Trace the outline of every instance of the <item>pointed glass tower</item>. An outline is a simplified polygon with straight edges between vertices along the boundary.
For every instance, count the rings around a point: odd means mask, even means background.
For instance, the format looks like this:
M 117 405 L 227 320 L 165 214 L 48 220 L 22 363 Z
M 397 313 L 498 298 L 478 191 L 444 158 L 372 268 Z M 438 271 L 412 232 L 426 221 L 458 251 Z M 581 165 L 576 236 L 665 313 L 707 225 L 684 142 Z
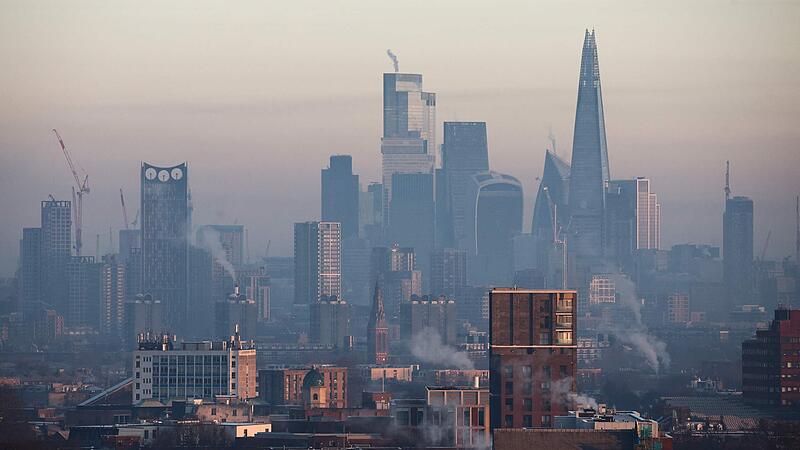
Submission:
M 605 183 L 610 180 L 597 49 L 594 31 L 586 30 L 582 54 L 575 121 L 568 200 L 569 204 L 568 249 L 575 268 L 570 276 L 570 286 L 581 289 L 592 266 L 602 263 L 604 237 Z

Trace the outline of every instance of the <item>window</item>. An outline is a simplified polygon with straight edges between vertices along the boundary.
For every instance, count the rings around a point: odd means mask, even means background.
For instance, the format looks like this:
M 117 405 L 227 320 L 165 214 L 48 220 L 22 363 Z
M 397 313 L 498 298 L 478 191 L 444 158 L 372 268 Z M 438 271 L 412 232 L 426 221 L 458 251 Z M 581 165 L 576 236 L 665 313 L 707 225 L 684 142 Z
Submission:
M 547 380 L 551 379 L 551 367 L 549 366 L 543 366 L 542 369 L 542 373 L 545 380 Z
M 478 426 L 485 426 L 484 412 L 484 408 L 478 408 L 477 410 L 478 418 L 477 416 Z
M 527 428 L 531 428 L 533 425 L 532 416 L 530 415 L 524 415 L 523 418 L 523 427 Z
M 506 398 L 505 401 L 505 406 L 507 411 L 513 411 L 513 398 Z
M 523 395 L 529 396 L 532 395 L 532 382 L 528 381 L 527 381 L 523 383 L 522 387 Z
M 513 366 L 509 365 L 505 365 L 507 366 L 503 366 L 502 371 L 503 369 L 503 376 L 509 378 L 513 377 Z
M 524 398 L 523 401 L 523 407 L 525 411 L 532 411 L 533 409 L 533 403 L 531 398 Z
M 505 395 L 513 395 L 513 382 L 508 381 L 508 382 L 505 383 Z
M 532 366 L 528 365 L 524 365 L 526 366 L 522 366 L 521 369 L 523 377 L 528 378 L 530 378 L 532 373 Z
M 549 415 L 542 415 L 542 421 L 541 425 L 544 427 L 548 427 L 551 426 L 551 416 Z
M 560 377 L 562 377 L 563 378 L 568 376 L 567 371 L 567 366 L 565 365 L 560 365 L 559 367 L 559 371 Z
M 211 415 L 214 416 L 217 414 L 217 409 L 215 408 L 211 408 Z
M 505 418 L 505 427 L 508 428 L 513 428 L 513 415 L 506 415 Z
M 557 344 L 567 345 L 572 344 L 572 332 L 570 331 L 557 331 L 556 334 Z

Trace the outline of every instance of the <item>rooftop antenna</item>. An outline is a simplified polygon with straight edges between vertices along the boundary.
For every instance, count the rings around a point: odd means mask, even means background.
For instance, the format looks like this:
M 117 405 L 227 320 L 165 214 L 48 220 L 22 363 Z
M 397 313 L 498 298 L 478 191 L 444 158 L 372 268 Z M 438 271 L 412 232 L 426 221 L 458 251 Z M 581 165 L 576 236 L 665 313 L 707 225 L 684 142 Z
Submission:
M 399 72 L 399 61 L 397 57 L 391 50 L 392 49 L 387 49 L 387 54 L 392 61 L 395 74 Z
M 548 133 L 548 138 L 551 144 L 553 154 L 557 156 L 556 140 L 554 135 L 552 131 L 552 127 L 550 127 Z
M 731 192 L 730 185 L 730 165 L 729 161 L 726 161 L 725 183 L 724 192 L 725 192 L 725 196 L 726 202 L 730 197 Z

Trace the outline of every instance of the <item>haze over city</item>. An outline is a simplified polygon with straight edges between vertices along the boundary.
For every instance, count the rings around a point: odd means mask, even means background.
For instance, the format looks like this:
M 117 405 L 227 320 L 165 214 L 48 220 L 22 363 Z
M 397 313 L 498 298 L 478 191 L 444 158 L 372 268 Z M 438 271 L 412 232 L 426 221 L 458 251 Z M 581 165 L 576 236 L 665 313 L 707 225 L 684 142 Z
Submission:
M 0 274 L 11 276 L 16 268 L 20 227 L 36 224 L 39 208 L 23 208 L 47 197 L 69 198 L 72 179 L 50 128 L 58 128 L 76 160 L 89 172 L 92 191 L 85 200 L 84 235 L 93 254 L 98 232 L 102 251 L 108 251 L 108 229 L 123 227 L 117 189 L 123 187 L 134 215 L 138 201 L 138 168 L 141 161 L 167 164 L 189 162 L 195 223 L 246 223 L 251 257 L 263 255 L 267 241 L 272 240 L 271 254 L 291 254 L 291 222 L 319 218 L 319 171 L 331 153 L 351 153 L 362 184 L 380 180 L 381 74 L 393 69 L 385 50 L 390 47 L 398 56 L 401 71 L 425 74 L 424 87 L 438 94 L 437 120 L 486 120 L 492 168 L 515 176 L 524 184 L 524 225 L 527 230 L 550 128 L 555 136 L 559 156 L 570 158 L 579 51 L 584 27 L 596 30 L 600 50 L 611 175 L 617 179 L 645 174 L 655 182 L 663 208 L 663 245 L 685 242 L 721 243 L 724 162 L 732 161 L 732 191 L 750 196 L 756 202 L 755 243 L 759 252 L 772 229 L 767 255 L 776 259 L 790 255 L 794 238 L 793 197 L 800 189 L 798 141 L 800 46 L 795 36 L 800 10 L 795 2 L 728 1 L 630 2 L 504 2 L 491 8 L 469 2 L 236 2 L 3 2 L 0 18 L 0 55 L 6 63 L 0 77 L 0 209 L 12 212 L 0 216 Z

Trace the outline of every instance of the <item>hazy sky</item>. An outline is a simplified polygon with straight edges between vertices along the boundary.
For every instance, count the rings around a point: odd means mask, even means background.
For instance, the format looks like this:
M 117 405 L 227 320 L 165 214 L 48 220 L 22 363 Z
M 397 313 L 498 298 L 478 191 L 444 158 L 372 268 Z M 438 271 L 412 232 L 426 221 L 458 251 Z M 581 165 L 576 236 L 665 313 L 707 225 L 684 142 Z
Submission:
M 800 192 L 800 3 L 793 1 L 520 1 L 516 2 L 408 1 L 219 1 L 0 1 L 0 276 L 14 274 L 22 226 L 39 226 L 39 202 L 49 195 L 68 200 L 72 179 L 51 129 L 58 128 L 75 158 L 89 173 L 91 190 L 85 201 L 85 250 L 95 252 L 95 234 L 102 233 L 102 251 L 108 250 L 108 229 L 123 226 L 118 189 L 124 188 L 131 219 L 138 208 L 138 170 L 140 161 L 169 164 L 188 160 L 196 223 L 238 223 L 249 228 L 251 258 L 261 254 L 269 238 L 273 255 L 291 254 L 291 222 L 318 219 L 320 172 L 331 153 L 351 153 L 362 184 L 378 179 L 380 159 L 382 73 L 392 69 L 386 48 L 398 54 L 401 71 L 423 73 L 425 89 L 438 94 L 437 119 L 487 121 L 492 169 L 516 176 L 525 184 L 527 229 L 550 126 L 558 140 L 558 154 L 569 158 L 583 31 L 596 28 L 612 178 L 650 176 L 662 204 L 662 247 L 684 242 L 721 243 L 724 161 L 731 159 L 733 193 L 754 198 L 757 255 L 769 230 L 773 230 L 768 256 L 786 257 L 794 248 L 794 196 Z

